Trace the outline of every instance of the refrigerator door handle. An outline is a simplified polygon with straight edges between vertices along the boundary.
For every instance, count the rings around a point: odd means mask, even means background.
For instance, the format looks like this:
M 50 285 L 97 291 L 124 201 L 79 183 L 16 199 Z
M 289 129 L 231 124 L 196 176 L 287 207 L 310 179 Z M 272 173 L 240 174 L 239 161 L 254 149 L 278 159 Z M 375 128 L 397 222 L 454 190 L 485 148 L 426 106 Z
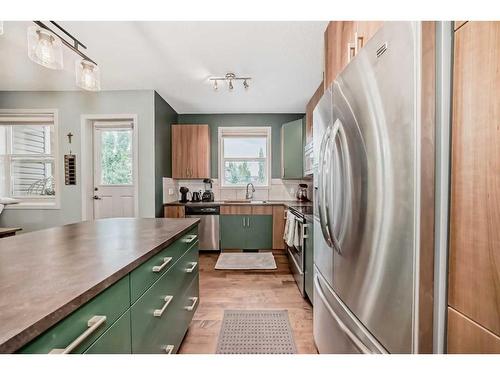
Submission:
M 341 124 L 339 120 L 336 120 L 334 124 L 330 127 L 329 136 L 329 144 L 332 145 L 327 148 L 328 154 L 328 176 L 325 190 L 328 192 L 333 192 L 333 179 L 331 166 L 332 160 L 335 155 L 334 151 L 336 150 L 335 142 L 339 132 Z M 326 215 L 328 219 L 326 224 L 329 233 L 331 237 L 331 241 L 334 249 L 341 255 L 341 249 L 340 244 L 336 235 L 332 219 L 331 221 L 330 209 L 332 210 L 339 209 L 335 207 L 330 207 L 330 202 L 325 202 L 326 210 Z
M 319 170 L 318 180 L 319 198 L 318 206 L 320 226 L 323 236 L 327 244 L 332 248 L 333 244 L 330 233 L 328 231 L 324 216 L 325 206 L 325 186 L 324 181 L 325 163 L 329 162 L 325 157 L 325 150 L 326 146 L 329 141 L 329 132 L 330 128 L 327 127 L 321 143 L 318 166 Z
M 318 294 L 324 305 L 328 311 L 335 320 L 340 328 L 357 348 L 364 354 L 373 354 L 373 352 L 356 337 L 346 326 L 331 307 L 327 299 L 322 290 L 321 286 L 319 282 L 318 275 L 314 275 L 314 281 L 315 287 Z

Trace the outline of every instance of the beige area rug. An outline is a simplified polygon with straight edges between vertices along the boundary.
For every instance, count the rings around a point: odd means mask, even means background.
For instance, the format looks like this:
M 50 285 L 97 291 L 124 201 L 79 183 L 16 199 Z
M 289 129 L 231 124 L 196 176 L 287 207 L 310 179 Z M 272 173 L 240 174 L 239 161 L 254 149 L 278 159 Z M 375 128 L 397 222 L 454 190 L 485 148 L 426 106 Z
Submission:
M 221 253 L 218 258 L 215 269 L 220 270 L 271 270 L 277 268 L 273 254 L 271 252 L 255 253 Z

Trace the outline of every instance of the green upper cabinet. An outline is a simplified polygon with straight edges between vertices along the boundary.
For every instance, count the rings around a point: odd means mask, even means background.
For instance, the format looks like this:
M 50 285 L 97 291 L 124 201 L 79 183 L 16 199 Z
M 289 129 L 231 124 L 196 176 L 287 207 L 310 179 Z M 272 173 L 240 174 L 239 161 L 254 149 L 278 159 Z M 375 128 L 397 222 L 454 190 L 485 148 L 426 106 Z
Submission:
M 303 179 L 303 148 L 304 120 L 300 119 L 282 125 L 281 132 L 282 167 L 281 174 L 283 179 Z

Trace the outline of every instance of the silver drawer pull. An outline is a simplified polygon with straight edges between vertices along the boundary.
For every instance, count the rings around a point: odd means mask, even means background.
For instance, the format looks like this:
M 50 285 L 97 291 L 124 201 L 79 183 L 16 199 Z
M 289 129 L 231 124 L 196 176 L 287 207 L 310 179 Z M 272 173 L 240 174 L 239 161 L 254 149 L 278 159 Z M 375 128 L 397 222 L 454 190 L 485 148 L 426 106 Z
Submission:
M 164 350 L 166 354 L 172 354 L 172 353 L 174 349 L 174 345 L 168 345 L 164 347 Z
M 193 301 L 191 305 L 187 306 L 185 306 L 185 310 L 190 311 L 192 311 L 195 307 L 197 303 L 198 299 L 198 297 L 190 297 L 189 300 Z
M 169 295 L 164 298 L 165 303 L 164 304 L 161 309 L 155 309 L 153 313 L 154 316 L 157 317 L 161 317 L 164 312 L 168 306 L 171 302 L 173 298 L 174 297 Z
M 94 332 L 103 324 L 106 322 L 106 316 L 101 316 L 97 315 L 92 317 L 92 318 L 88 320 L 87 324 L 89 328 L 87 329 L 64 349 L 52 349 L 48 354 L 66 354 L 70 353 L 75 349 L 87 338 Z
M 197 237 L 197 235 L 196 235 L 192 234 L 194 235 L 189 235 L 185 237 L 184 237 L 182 241 L 186 243 L 192 243 Z
M 158 273 L 156 272 L 160 272 L 163 269 L 171 262 L 172 258 L 173 257 L 166 257 L 164 258 L 163 259 L 163 263 L 161 265 L 152 267 L 152 271 Z
M 188 273 L 192 273 L 195 269 L 197 266 L 197 262 L 190 262 L 191 266 L 190 268 L 186 268 L 185 271 Z

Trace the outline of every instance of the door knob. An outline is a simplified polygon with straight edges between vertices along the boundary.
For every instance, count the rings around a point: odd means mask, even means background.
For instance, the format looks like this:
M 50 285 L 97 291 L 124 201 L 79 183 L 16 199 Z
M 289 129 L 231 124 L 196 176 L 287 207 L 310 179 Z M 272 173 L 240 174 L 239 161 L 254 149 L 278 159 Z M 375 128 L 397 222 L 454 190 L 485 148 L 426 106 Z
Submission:
M 94 195 L 93 198 L 95 200 L 102 200 L 102 198 L 98 197 L 100 196 Z

